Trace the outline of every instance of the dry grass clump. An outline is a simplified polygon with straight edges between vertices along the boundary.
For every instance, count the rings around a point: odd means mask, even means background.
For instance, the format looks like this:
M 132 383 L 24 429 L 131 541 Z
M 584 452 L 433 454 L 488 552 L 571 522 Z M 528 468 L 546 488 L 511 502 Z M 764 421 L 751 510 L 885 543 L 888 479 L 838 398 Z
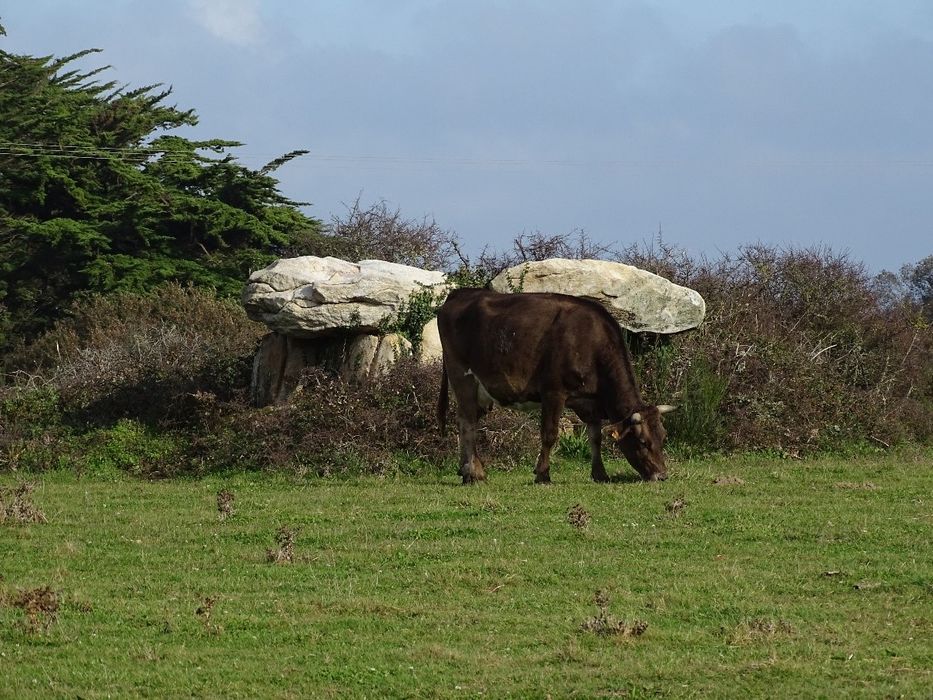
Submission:
M 577 529 L 586 529 L 590 521 L 591 517 L 589 512 L 579 504 L 576 504 L 570 508 L 567 514 L 567 522 Z
M 234 514 L 234 503 L 235 497 L 233 492 L 227 489 L 222 489 L 217 493 L 216 500 L 218 513 L 221 520 L 225 520 Z
M 686 501 L 683 496 L 679 496 L 666 504 L 665 509 L 671 517 L 679 517 L 683 512 L 686 506 Z
M 283 564 L 293 563 L 295 554 L 294 549 L 297 534 L 297 530 L 286 526 L 280 526 L 276 533 L 276 539 L 277 547 L 266 550 L 266 559 L 268 563 Z
M 46 523 L 47 519 L 44 513 L 32 502 L 32 493 L 35 488 L 35 484 L 28 482 L 23 482 L 14 487 L 0 487 L 0 523 L 8 521 L 18 523 Z
M 837 482 L 832 485 L 836 488 L 847 490 L 874 490 L 878 488 L 873 482 L 867 481 L 863 482 Z
M 222 628 L 212 622 L 211 618 L 214 607 L 218 600 L 218 596 L 206 596 L 195 611 L 196 616 L 202 625 L 205 631 L 216 634 L 223 630 Z
M 742 622 L 738 625 L 727 635 L 728 643 L 734 645 L 739 645 L 767 640 L 777 636 L 792 635 L 795 630 L 789 622 L 780 619 L 776 620 L 768 618 L 754 618 Z
M 735 476 L 724 475 L 716 477 L 713 481 L 713 485 L 724 486 L 736 486 L 743 485 L 746 483 L 742 478 Z
M 582 631 L 603 636 L 636 637 L 641 636 L 647 630 L 648 622 L 641 620 L 629 622 L 616 618 L 608 612 L 609 598 L 607 591 L 600 590 L 595 593 L 595 603 L 599 611 L 597 615 L 584 621 L 581 626 Z
M 28 589 L 3 595 L 0 601 L 11 607 L 18 608 L 23 612 L 25 619 L 19 623 L 20 628 L 29 633 L 34 634 L 47 632 L 53 624 L 57 621 L 60 604 L 59 594 L 46 585 L 35 589 Z

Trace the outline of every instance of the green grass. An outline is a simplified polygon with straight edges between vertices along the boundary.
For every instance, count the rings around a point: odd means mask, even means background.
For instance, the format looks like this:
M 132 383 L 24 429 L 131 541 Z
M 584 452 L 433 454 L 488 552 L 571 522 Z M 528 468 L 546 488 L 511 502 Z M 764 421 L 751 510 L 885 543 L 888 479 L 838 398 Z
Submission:
M 669 481 L 657 485 L 626 480 L 630 470 L 617 462 L 609 467 L 627 477 L 607 486 L 588 482 L 588 466 L 563 459 L 553 467 L 554 486 L 532 486 L 530 472 L 493 473 L 485 485 L 461 488 L 455 474 L 302 481 L 252 474 L 150 483 L 122 476 L 42 474 L 31 497 L 47 523 L 0 523 L 0 585 L 7 603 L 0 607 L 0 697 L 475 697 L 928 697 L 933 683 L 933 574 L 931 505 L 933 452 L 920 450 L 898 454 L 800 462 L 751 457 L 676 462 Z M 30 632 L 12 600 L 19 591 L 49 585 L 59 594 L 62 608 L 47 632 Z M 608 593 L 607 615 L 630 624 L 648 623 L 641 636 L 601 635 L 583 626 L 601 613 L 593 601 L 597 589 Z M 266 558 L 282 525 L 298 530 L 293 564 L 271 564 Z M 221 522 L 215 501 L 220 488 L 233 490 L 235 513 Z M 567 513 L 577 503 L 591 516 L 585 529 L 569 524 Z M 208 620 L 195 613 L 208 597 L 217 598 Z M 16 485 L 16 476 L 5 475 L 0 486 Z

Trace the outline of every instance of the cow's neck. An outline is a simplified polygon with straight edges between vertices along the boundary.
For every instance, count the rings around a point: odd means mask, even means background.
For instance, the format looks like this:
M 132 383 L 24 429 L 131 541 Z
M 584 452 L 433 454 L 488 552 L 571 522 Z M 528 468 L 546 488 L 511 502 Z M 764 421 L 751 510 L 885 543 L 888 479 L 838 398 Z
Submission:
M 631 362 L 627 353 L 608 362 L 608 369 L 614 391 L 612 396 L 608 397 L 607 413 L 610 421 L 616 421 L 626 419 L 633 413 L 643 408 L 644 404 L 635 376 Z

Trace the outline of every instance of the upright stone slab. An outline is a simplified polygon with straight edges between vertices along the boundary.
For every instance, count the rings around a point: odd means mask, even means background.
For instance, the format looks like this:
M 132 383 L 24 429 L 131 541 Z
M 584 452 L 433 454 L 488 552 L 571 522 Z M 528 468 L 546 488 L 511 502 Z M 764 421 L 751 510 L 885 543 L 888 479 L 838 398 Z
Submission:
M 422 334 L 422 339 L 417 357 L 420 362 L 427 364 L 441 361 L 443 356 L 437 320 L 435 316 L 424 327 Z
M 364 335 L 354 337 L 347 345 L 341 365 L 338 371 L 341 377 L 350 382 L 360 384 L 383 374 L 402 357 L 412 357 L 412 344 L 401 335 L 393 333 L 384 336 Z
M 285 404 L 301 386 L 302 375 L 310 367 L 321 367 L 337 374 L 349 383 L 361 385 L 383 374 L 399 359 L 412 354 L 411 344 L 399 334 L 301 338 L 273 332 L 263 338 L 254 358 L 251 388 L 251 402 L 258 407 Z

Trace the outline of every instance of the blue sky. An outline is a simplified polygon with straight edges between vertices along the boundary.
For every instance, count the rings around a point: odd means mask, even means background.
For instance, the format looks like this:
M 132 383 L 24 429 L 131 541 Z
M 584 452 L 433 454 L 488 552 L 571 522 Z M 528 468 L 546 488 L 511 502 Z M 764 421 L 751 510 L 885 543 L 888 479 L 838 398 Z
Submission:
M 0 10 L 8 36 L 0 40 L 7 51 L 61 55 L 90 46 L 104 49 L 87 65 L 111 64 L 110 78 L 136 86 L 159 82 L 174 86 L 173 101 L 201 116 L 195 135 L 243 140 L 239 158 L 256 167 L 295 147 L 313 152 L 278 171 L 285 193 L 313 204 L 308 212 L 327 221 L 360 195 L 364 204 L 384 199 L 410 217 L 430 216 L 459 235 L 473 253 L 486 244 L 501 248 L 522 232 L 564 233 L 579 228 L 598 241 L 625 244 L 651 239 L 660 227 L 667 242 L 714 257 L 750 242 L 789 246 L 830 245 L 877 270 L 894 269 L 933 253 L 933 3 L 926 1 L 801 0 L 763 1 L 616 0 L 358 0 L 303 2 L 276 0 L 123 0 L 75 2 L 31 0 Z

